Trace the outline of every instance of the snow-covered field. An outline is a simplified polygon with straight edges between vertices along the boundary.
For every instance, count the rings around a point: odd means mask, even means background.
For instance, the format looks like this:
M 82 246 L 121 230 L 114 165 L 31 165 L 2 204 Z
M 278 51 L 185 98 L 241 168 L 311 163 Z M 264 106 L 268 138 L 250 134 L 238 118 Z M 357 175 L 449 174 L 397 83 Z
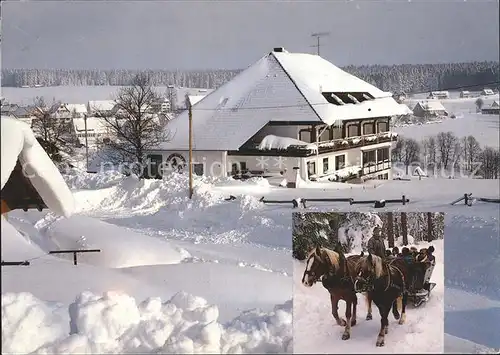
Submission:
M 443 240 L 437 240 L 430 244 L 435 247 L 436 264 L 431 280 L 437 284 L 432 293 L 429 301 L 419 308 L 414 308 L 409 301 L 405 325 L 399 325 L 390 313 L 389 318 L 389 332 L 386 338 L 384 347 L 376 347 L 375 343 L 380 327 L 380 319 L 376 306 L 372 304 L 373 320 L 366 321 L 367 307 L 364 297 L 358 294 L 357 321 L 356 326 L 352 327 L 351 338 L 346 341 L 341 339 L 344 328 L 336 324 L 331 313 L 330 295 L 326 289 L 319 283 L 311 288 L 304 287 L 301 282 L 303 273 L 305 269 L 305 263 L 294 259 L 294 295 L 293 304 L 294 352 L 299 353 L 433 353 L 443 353 L 444 283 Z M 345 310 L 345 302 L 340 300 L 338 311 L 340 316 L 344 318 Z M 429 243 L 419 243 L 418 248 L 427 247 Z
M 433 136 L 441 132 L 452 131 L 456 136 L 461 137 L 471 135 L 475 136 L 482 146 L 500 147 L 499 139 L 500 120 L 498 115 L 484 115 L 480 113 L 476 113 L 476 107 L 475 102 L 478 98 L 457 98 L 458 93 L 450 93 L 452 98 L 439 100 L 448 111 L 450 115 L 455 114 L 456 119 L 447 118 L 438 123 L 433 123 L 418 125 L 411 125 L 400 127 L 395 127 L 394 131 L 403 136 L 421 140 L 429 136 Z M 405 102 L 412 109 L 419 100 L 426 101 L 426 95 L 416 95 L 415 98 L 409 99 Z M 495 100 L 499 101 L 499 94 L 489 96 L 483 96 L 484 107 L 488 107 Z
M 445 350 L 486 352 L 500 345 L 494 325 L 499 323 L 500 281 L 498 270 L 500 265 L 499 204 L 477 202 L 470 207 L 460 204 L 451 207 L 450 202 L 468 192 L 475 196 L 497 198 L 500 194 L 498 180 L 450 179 L 432 178 L 408 181 L 371 181 L 361 185 L 334 183 L 315 183 L 299 189 L 278 188 L 261 179 L 247 181 L 196 179 L 194 200 L 187 199 L 187 183 L 185 175 L 173 175 L 163 180 L 140 180 L 111 173 L 100 175 L 75 172 L 65 178 L 75 197 L 77 213 L 68 219 L 58 218 L 46 211 L 12 211 L 2 221 L 2 261 L 31 260 L 31 266 L 2 266 L 2 353 L 59 353 L 152 352 L 188 353 L 289 352 L 301 350 L 300 343 L 292 344 L 292 292 L 296 267 L 291 258 L 291 204 L 266 205 L 258 201 L 262 196 L 271 199 L 326 197 L 351 197 L 355 199 L 390 199 L 405 196 L 411 200 L 408 205 L 390 204 L 376 211 L 441 211 L 446 213 L 444 267 L 444 280 L 438 281 L 433 300 L 437 301 L 444 284 L 445 320 Z M 438 324 L 416 323 L 418 310 L 409 309 L 405 334 L 402 327 L 388 334 L 386 350 L 390 351 L 392 335 L 399 334 L 398 343 L 404 353 L 403 336 L 409 344 L 425 344 L 428 327 L 437 330 Z M 375 309 L 373 323 L 366 327 L 361 308 L 358 325 L 354 328 L 348 351 L 373 352 L 376 333 L 372 328 L 379 322 Z M 307 211 L 373 211 L 373 205 L 350 205 L 346 203 L 309 203 Z M 101 249 L 100 253 L 80 254 L 77 267 L 73 265 L 72 256 L 48 255 L 50 249 L 83 248 Z M 331 341 L 338 339 L 327 308 L 321 332 L 332 332 Z M 75 102 L 106 98 L 87 92 L 88 88 L 74 88 L 88 95 L 82 100 L 69 97 L 64 101 Z M 408 130 L 406 134 L 416 137 L 423 125 Z M 324 290 L 318 290 L 318 302 L 325 302 Z M 490 127 L 492 134 L 498 138 L 498 124 Z M 433 124 L 433 134 L 441 131 L 440 124 Z M 478 121 L 488 117 L 471 113 Z M 432 348 L 429 343 L 412 350 Z M 461 129 L 460 119 L 455 119 L 456 129 Z M 231 194 L 238 198 L 231 201 L 224 200 Z M 68 88 L 53 88 L 69 94 Z M 38 94 L 26 93 L 30 99 Z M 4 87 L 2 96 L 8 96 Z

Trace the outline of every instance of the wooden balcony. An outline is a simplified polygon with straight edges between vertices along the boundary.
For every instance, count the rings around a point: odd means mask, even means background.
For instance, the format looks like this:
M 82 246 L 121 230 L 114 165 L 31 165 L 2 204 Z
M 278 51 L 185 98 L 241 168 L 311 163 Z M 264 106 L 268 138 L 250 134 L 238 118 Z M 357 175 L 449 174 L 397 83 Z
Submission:
M 345 138 L 328 141 L 321 141 L 317 143 L 311 143 L 307 146 L 295 145 L 291 145 L 284 149 L 276 149 L 262 150 L 258 149 L 259 144 L 256 143 L 241 147 L 238 151 L 234 151 L 228 152 L 228 155 L 246 155 L 275 156 L 306 157 L 314 155 L 318 153 L 320 154 L 346 150 L 354 148 L 364 147 L 381 143 L 392 142 L 397 141 L 397 133 L 393 132 L 381 132 L 381 133 L 369 135 Z M 312 146 L 317 146 L 317 150 L 311 147 Z

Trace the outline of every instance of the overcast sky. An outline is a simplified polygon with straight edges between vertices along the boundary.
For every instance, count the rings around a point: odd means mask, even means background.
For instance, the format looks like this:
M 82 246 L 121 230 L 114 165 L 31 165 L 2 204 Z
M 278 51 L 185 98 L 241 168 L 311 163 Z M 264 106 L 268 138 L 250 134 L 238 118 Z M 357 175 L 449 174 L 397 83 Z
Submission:
M 424 63 L 436 63 L 499 59 L 499 0 L 416 0 L 408 1 L 382 0 L 242 1 L 235 0 L 175 1 L 38 1 L 2 1 L 2 64 L 4 68 L 62 68 L 193 69 L 218 68 L 233 69 L 246 67 L 278 45 L 295 52 L 315 52 L 313 32 L 330 31 L 330 36 L 321 39 L 321 56 L 338 65 Z

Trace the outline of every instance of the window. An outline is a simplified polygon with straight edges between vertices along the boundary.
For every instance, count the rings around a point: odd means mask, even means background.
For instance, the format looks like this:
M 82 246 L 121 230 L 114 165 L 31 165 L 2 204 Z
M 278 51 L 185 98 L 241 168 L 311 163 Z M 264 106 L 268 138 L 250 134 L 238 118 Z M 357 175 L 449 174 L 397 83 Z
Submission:
M 308 129 L 303 129 L 299 131 L 299 140 L 300 140 L 304 142 L 311 142 L 311 131 Z
M 333 127 L 332 130 L 332 140 L 339 139 L 343 138 L 342 133 L 342 129 L 337 127 Z
M 360 136 L 359 127 L 357 124 L 351 124 L 347 126 L 347 136 L 349 137 L 353 137 Z
M 374 133 L 374 127 L 373 123 L 364 123 L 363 126 L 363 135 L 375 134 Z
M 328 172 L 329 168 L 329 158 L 323 158 L 323 174 L 326 174 Z
M 372 151 L 363 151 L 363 157 L 362 155 L 363 161 L 363 166 L 375 164 L 376 162 L 376 151 L 374 150 L 370 150 Z
M 307 166 L 308 176 L 315 175 L 316 173 L 316 166 L 315 162 L 307 162 Z
M 377 150 L 377 162 L 384 162 L 389 160 L 389 148 L 387 147 L 385 148 L 381 148 Z
M 232 164 L 232 171 L 231 169 L 232 175 L 235 175 L 246 172 L 247 170 L 246 162 L 237 162 Z
M 318 133 L 322 133 L 321 134 L 319 141 L 329 141 L 331 136 L 331 130 L 332 129 L 323 127 L 321 128 L 320 128 Z
M 345 155 L 340 155 L 335 157 L 335 169 L 336 171 L 345 168 Z
M 369 100 L 374 98 L 370 93 L 366 92 L 322 92 L 323 97 L 330 103 L 335 105 L 352 104 L 356 104 L 364 101 Z
M 387 121 L 382 121 L 377 123 L 378 128 L 378 132 L 385 132 L 389 131 L 389 126 Z
M 388 173 L 384 173 L 386 174 L 379 174 L 377 177 L 377 179 L 382 180 L 388 180 Z
M 198 176 L 202 176 L 204 173 L 204 168 L 203 163 L 193 163 L 193 173 Z

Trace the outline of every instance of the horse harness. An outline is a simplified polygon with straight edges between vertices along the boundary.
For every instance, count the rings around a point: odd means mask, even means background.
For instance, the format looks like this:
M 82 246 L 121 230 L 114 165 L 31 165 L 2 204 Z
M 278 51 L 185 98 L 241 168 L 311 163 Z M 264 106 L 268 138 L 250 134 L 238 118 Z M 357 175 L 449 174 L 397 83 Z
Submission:
M 304 274 L 314 277 L 314 284 L 315 283 L 321 280 L 324 286 L 324 279 L 329 277 L 336 276 L 338 272 L 345 275 L 339 278 L 340 283 L 345 282 L 353 282 L 352 278 L 348 271 L 348 266 L 346 258 L 342 257 L 342 262 L 338 271 L 336 273 L 331 263 L 328 265 L 327 272 L 322 275 L 318 278 L 315 277 L 316 275 L 309 270 L 305 270 Z M 323 264 L 328 264 L 321 258 L 315 260 Z M 308 261 L 313 257 L 316 255 L 311 255 L 308 259 Z

